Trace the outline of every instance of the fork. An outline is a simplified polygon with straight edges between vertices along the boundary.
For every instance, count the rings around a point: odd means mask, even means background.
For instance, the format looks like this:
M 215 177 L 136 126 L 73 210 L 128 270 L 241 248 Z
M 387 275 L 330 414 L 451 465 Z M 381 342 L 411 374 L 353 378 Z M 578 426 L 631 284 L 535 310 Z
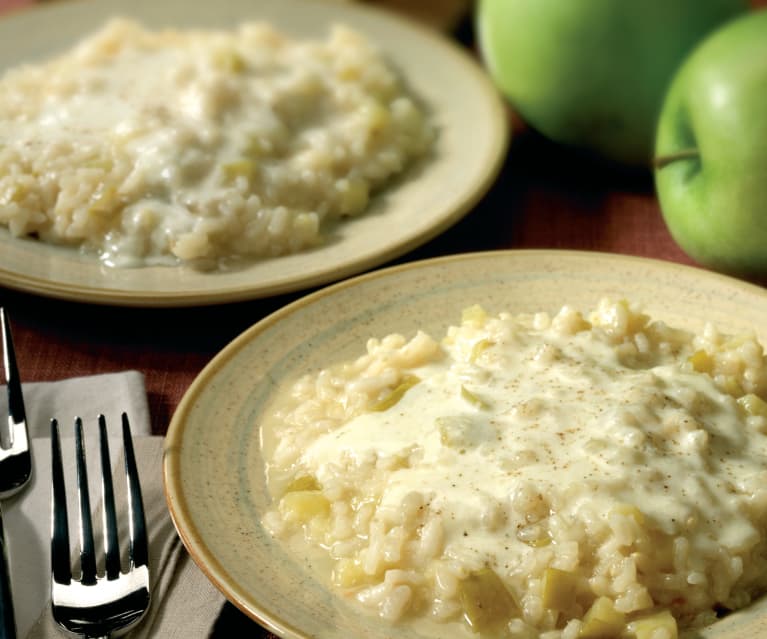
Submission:
M 31 476 L 32 468 L 24 403 L 8 315 L 4 308 L 0 306 L 0 320 L 2 324 L 3 359 L 8 398 L 8 427 L 0 437 L 0 499 L 4 499 L 13 495 L 26 486 Z M 8 565 L 8 551 L 2 524 L 2 514 L 0 515 L 0 638 L 10 639 L 16 636 L 16 629 Z
M 53 617 L 57 623 L 68 631 L 89 638 L 105 638 L 126 632 L 142 619 L 148 608 L 150 600 L 147 536 L 141 491 L 127 414 L 122 413 L 122 426 L 129 518 L 129 568 L 122 573 L 118 539 L 117 520 L 106 421 L 102 414 L 98 418 L 100 445 L 105 561 L 103 575 L 98 575 L 89 495 L 82 418 L 75 418 L 75 446 L 79 516 L 80 558 L 80 576 L 77 580 L 72 576 L 65 487 L 58 422 L 51 420 L 52 470 L 52 525 L 51 548 L 52 586 L 51 595 Z
M 6 438 L 0 451 L 0 498 L 5 498 L 14 494 L 26 485 L 31 475 L 31 460 L 24 403 L 8 315 L 4 308 L 0 307 L 0 318 L 2 323 L 3 360 L 8 394 L 8 429 Z

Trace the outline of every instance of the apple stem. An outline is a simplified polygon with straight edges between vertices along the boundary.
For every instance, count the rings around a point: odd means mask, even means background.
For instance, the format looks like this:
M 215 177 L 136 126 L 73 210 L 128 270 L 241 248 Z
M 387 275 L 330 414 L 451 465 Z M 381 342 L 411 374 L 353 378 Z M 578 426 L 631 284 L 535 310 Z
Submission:
M 698 159 L 700 156 L 698 148 L 688 148 L 666 155 L 654 158 L 653 165 L 656 169 L 662 168 L 676 161 L 688 159 Z

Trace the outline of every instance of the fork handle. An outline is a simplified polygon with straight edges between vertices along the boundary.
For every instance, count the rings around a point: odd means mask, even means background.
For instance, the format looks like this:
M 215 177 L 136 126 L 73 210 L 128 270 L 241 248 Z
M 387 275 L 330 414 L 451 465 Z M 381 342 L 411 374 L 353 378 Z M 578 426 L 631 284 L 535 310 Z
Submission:
M 15 617 L 11 592 L 10 575 L 8 560 L 8 556 L 2 518 L 2 514 L 0 511 L 0 618 L 0 639 L 16 639 L 16 630 Z

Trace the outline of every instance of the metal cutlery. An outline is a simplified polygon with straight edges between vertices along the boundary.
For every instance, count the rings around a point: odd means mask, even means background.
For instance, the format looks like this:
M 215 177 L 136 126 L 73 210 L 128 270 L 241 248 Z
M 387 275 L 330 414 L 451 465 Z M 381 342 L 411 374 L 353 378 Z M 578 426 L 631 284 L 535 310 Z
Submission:
M 51 423 L 52 465 L 52 527 L 51 550 L 52 586 L 51 594 L 53 616 L 57 623 L 68 631 L 88 638 L 109 637 L 126 631 L 140 620 L 148 609 L 150 598 L 148 559 L 148 544 L 141 491 L 127 414 L 122 414 L 122 428 L 128 498 L 129 524 L 129 569 L 122 573 L 118 538 L 117 515 L 112 480 L 112 474 L 105 417 L 99 416 L 99 424 L 105 556 L 104 574 L 97 574 L 97 567 L 86 465 L 83 425 L 79 417 L 75 419 L 75 438 L 79 516 L 80 556 L 79 580 L 72 576 L 65 483 L 58 424 L 55 419 Z
M 24 403 L 8 315 L 5 309 L 0 306 L 0 319 L 2 323 L 3 360 L 8 399 L 8 417 L 6 430 L 0 430 L 0 499 L 4 499 L 13 495 L 26 486 L 31 476 L 32 466 Z M 2 515 L 0 515 L 0 592 L 0 639 L 8 639 L 16 637 L 16 629 L 8 564 L 8 551 L 2 524 Z

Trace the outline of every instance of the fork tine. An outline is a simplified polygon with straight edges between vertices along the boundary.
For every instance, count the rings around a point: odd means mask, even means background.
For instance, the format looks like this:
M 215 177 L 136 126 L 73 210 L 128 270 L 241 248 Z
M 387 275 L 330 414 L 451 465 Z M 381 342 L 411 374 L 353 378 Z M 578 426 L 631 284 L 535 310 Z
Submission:
M 13 425 L 24 423 L 26 419 L 24 402 L 21 388 L 20 379 L 10 325 L 6 310 L 0 306 L 0 315 L 2 322 L 3 360 L 8 392 L 9 423 L 11 427 L 11 438 L 13 438 Z
M 68 519 L 65 488 L 59 432 L 57 420 L 53 419 L 51 423 L 52 489 L 52 521 L 51 544 L 51 558 L 53 578 L 57 583 L 68 584 L 71 580 L 70 555 L 70 548 L 68 528 Z
M 127 414 L 122 412 L 122 425 L 125 461 L 126 479 L 128 490 L 128 501 L 130 517 L 130 559 L 132 567 L 148 566 L 148 544 L 142 494 L 132 440 L 129 421 Z
M 120 562 L 116 510 L 112 479 L 112 470 L 105 416 L 99 414 L 98 419 L 100 439 L 103 504 L 103 519 L 105 535 L 105 571 L 108 580 L 116 579 L 119 575 L 121 567 Z
M 76 417 L 75 422 L 75 434 L 78 498 L 80 510 L 80 534 L 81 582 L 85 585 L 95 584 L 97 580 L 94 537 L 91 514 L 83 430 L 82 418 Z

